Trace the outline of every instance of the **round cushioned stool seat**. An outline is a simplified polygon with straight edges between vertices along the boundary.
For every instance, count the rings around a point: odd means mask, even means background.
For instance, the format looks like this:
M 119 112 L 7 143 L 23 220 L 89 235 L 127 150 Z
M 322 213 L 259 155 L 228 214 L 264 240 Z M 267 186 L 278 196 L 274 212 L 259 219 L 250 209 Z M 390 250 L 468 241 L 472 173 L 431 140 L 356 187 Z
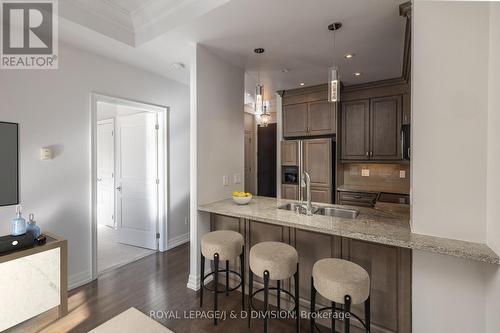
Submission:
M 297 270 L 298 256 L 296 249 L 289 245 L 278 242 L 262 242 L 253 246 L 250 251 L 250 268 L 254 274 L 262 278 L 265 270 L 269 271 L 269 278 L 273 280 L 282 280 L 293 276 Z
M 369 274 L 360 266 L 352 262 L 340 259 L 329 258 L 319 260 L 314 264 L 312 273 L 315 288 L 320 294 L 331 301 L 343 304 L 345 295 L 350 295 L 352 304 L 358 304 L 362 303 L 369 297 L 370 291 L 370 281 Z
M 205 234 L 201 239 L 201 251 L 204 257 L 208 259 L 213 259 L 216 252 L 219 256 L 219 260 L 223 261 L 232 259 L 238 257 L 242 252 L 242 248 L 244 244 L 244 240 L 242 235 L 238 232 L 225 230 L 216 231 Z

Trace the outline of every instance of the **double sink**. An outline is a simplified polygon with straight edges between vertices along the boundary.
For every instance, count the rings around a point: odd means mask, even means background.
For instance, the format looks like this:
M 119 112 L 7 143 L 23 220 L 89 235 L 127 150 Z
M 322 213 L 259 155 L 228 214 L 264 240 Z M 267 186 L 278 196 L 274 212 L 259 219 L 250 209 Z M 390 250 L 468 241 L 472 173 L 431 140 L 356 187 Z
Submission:
M 320 207 L 312 206 L 312 213 L 318 215 L 337 217 L 354 219 L 359 215 L 359 211 L 354 209 L 343 208 L 337 207 Z M 297 212 L 297 213 L 302 214 L 307 214 L 305 206 L 300 203 L 289 203 L 282 206 L 278 207 L 279 209 Z

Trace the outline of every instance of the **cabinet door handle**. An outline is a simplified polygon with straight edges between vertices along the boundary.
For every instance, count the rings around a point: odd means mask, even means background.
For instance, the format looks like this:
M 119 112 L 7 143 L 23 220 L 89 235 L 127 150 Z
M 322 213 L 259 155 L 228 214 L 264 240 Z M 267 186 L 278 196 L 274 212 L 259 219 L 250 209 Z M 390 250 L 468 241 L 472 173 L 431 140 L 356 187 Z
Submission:
M 355 195 L 354 198 L 359 199 L 363 198 L 361 197 L 363 196 Z
M 367 150 L 366 152 L 366 156 L 368 157 L 369 156 L 369 152 Z
M 370 154 L 371 157 L 373 157 L 373 151 L 371 151 Z

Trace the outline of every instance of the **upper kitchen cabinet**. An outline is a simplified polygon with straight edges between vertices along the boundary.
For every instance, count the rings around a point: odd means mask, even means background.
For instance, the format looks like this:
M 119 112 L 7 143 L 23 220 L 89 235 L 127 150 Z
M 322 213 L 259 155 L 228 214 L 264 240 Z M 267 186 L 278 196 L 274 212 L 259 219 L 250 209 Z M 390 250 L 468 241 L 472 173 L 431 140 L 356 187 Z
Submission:
M 392 96 L 390 97 L 378 98 L 370 100 L 370 144 L 371 142 L 370 158 L 380 160 L 396 160 L 402 158 L 401 151 L 401 127 L 402 123 L 401 96 Z
M 342 135 L 341 140 L 341 159 L 347 159 L 362 160 L 369 159 L 369 119 L 370 115 L 369 108 L 369 100 L 361 100 L 342 103 L 341 126 L 342 127 L 341 131 Z
M 317 135 L 326 135 L 335 133 L 336 125 L 336 114 L 334 105 L 326 101 L 318 101 L 314 102 L 308 103 L 308 124 L 307 122 L 308 135 L 312 136 Z
M 306 136 L 308 133 L 308 103 L 300 103 L 291 105 L 283 106 L 283 132 L 285 137 L 295 137 Z
M 327 102 L 327 85 L 318 86 L 289 90 L 282 92 L 283 96 L 283 106 L 282 110 L 283 122 L 283 136 L 286 138 L 331 135 L 336 133 L 336 109 L 335 105 Z
M 409 122 L 409 111 L 404 109 L 409 108 L 409 104 L 405 102 L 409 97 L 408 85 L 404 83 L 393 83 L 389 79 L 385 84 L 381 83 L 369 84 L 354 88 L 348 87 L 343 93 L 340 119 L 341 125 L 341 143 L 341 161 L 366 161 L 370 160 L 377 161 L 399 161 L 403 160 L 402 151 L 402 139 L 401 134 L 402 124 Z

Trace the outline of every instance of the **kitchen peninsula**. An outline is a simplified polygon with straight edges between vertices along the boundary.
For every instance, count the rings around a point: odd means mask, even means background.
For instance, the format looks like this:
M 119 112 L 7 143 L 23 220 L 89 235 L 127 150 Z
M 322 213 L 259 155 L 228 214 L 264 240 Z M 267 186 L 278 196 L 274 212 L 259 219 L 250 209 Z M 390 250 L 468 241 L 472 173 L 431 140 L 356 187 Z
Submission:
M 256 243 L 264 241 L 276 241 L 288 243 L 297 248 L 299 254 L 300 278 L 302 282 L 300 286 L 301 304 L 307 308 L 310 291 L 309 283 L 313 264 L 319 259 L 329 257 L 341 258 L 358 263 L 369 272 L 371 279 L 372 324 L 374 332 L 411 332 L 411 285 L 412 249 L 459 257 L 491 264 L 499 264 L 499 257 L 486 245 L 482 244 L 415 234 L 411 232 L 409 221 L 409 206 L 393 204 L 377 204 L 375 208 L 356 207 L 318 204 L 319 207 L 335 207 L 355 209 L 360 212 L 356 218 L 346 218 L 316 215 L 308 216 L 280 208 L 294 201 L 260 197 L 255 197 L 248 205 L 238 206 L 229 199 L 199 206 L 199 211 L 211 213 L 211 230 L 232 230 L 240 232 L 245 237 L 246 252 Z M 355 311 L 362 313 L 362 308 L 355 307 Z

